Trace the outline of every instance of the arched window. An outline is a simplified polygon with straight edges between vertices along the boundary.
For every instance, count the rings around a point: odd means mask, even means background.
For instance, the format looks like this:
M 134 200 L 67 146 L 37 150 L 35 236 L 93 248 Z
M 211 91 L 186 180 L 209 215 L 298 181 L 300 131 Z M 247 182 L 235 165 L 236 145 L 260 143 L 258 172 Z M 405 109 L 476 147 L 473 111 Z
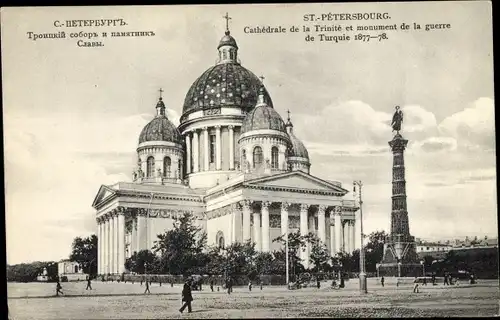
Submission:
M 216 236 L 217 246 L 220 248 L 224 248 L 225 244 L 224 237 L 222 231 L 218 231 Z
M 151 156 L 147 158 L 147 177 L 149 178 L 154 177 L 155 169 L 155 162 L 154 157 Z
M 74 273 L 78 273 L 78 267 L 76 264 L 74 268 Z
M 182 179 L 182 170 L 183 164 L 181 160 L 179 158 L 178 163 L 178 172 L 177 172 L 179 180 L 180 179 Z
M 271 165 L 272 169 L 278 169 L 278 148 L 276 147 L 272 147 L 271 152 Z
M 163 176 L 168 178 L 169 177 L 171 176 L 171 161 L 170 157 L 165 157 L 163 163 Z
M 241 157 L 241 161 L 240 165 L 241 169 L 244 169 L 246 165 L 246 151 L 244 148 L 242 151 Z
M 230 60 L 231 58 L 231 60 L 235 58 L 233 58 L 234 56 L 234 51 L 233 50 L 229 50 Z
M 224 60 L 227 59 L 227 52 L 224 48 L 223 53 L 223 58 Z
M 260 146 L 256 146 L 253 151 L 253 167 L 256 168 L 260 167 L 262 165 L 263 159 L 262 149 Z

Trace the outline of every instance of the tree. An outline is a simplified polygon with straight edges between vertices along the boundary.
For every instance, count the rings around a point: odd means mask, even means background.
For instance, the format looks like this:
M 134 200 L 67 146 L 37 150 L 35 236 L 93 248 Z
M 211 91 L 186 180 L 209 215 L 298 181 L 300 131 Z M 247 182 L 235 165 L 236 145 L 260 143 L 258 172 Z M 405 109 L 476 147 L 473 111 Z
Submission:
M 271 253 L 267 252 L 258 252 L 255 258 L 255 266 L 258 274 L 263 275 L 268 275 L 273 274 L 273 256 Z
M 300 231 L 288 233 L 288 255 L 292 277 L 294 277 L 295 274 L 304 272 L 305 268 L 301 262 L 302 260 L 300 257 L 300 250 L 305 250 L 308 242 L 309 237 L 311 237 L 311 233 L 305 236 L 300 235 Z M 284 268 L 286 268 L 286 257 L 285 251 L 287 239 L 284 234 L 272 240 L 274 242 L 278 242 L 282 245 L 283 249 L 282 248 L 283 254 L 276 254 L 275 257 L 276 260 L 275 263 L 279 262 L 281 258 L 285 259 L 281 262 L 284 264 Z
M 383 231 L 375 231 L 368 236 L 369 240 L 365 247 L 365 268 L 367 272 L 376 272 L 377 270 L 376 265 L 382 261 L 384 250 L 384 245 L 387 234 Z
M 255 258 L 257 254 L 255 247 L 255 243 L 248 241 L 244 243 L 235 242 L 225 249 L 226 253 L 226 261 L 225 265 L 226 267 L 226 271 L 228 275 L 243 275 L 256 274 L 255 262 Z
M 309 260 L 313 265 L 312 272 L 327 272 L 331 270 L 331 266 L 328 264 L 331 260 L 330 255 L 326 246 L 319 238 L 314 235 L 310 235 L 306 238 L 311 244 L 311 251 L 309 256 Z
M 207 261 L 207 255 L 203 253 L 206 243 L 206 233 L 202 231 L 202 227 L 194 226 L 195 217 L 191 213 L 187 213 L 177 219 L 174 225 L 174 229 L 170 230 L 163 234 L 159 234 L 158 238 L 153 247 L 153 251 L 160 254 L 161 260 L 162 271 L 166 273 L 175 274 L 186 274 L 199 273 L 203 268 Z
M 77 237 L 73 240 L 72 247 L 72 251 L 69 257 L 70 261 L 78 262 L 84 273 L 92 275 L 97 275 L 98 240 L 96 235 L 92 234 L 91 236 L 85 238 Z
M 132 256 L 126 260 L 125 264 L 125 268 L 130 271 L 139 274 L 143 274 L 147 272 L 149 274 L 158 273 L 158 269 L 159 259 L 155 254 L 148 250 L 142 250 L 138 252 L 134 252 Z
M 48 262 L 39 262 L 25 263 L 13 265 L 7 265 L 7 281 L 11 282 L 29 282 L 36 281 L 38 275 L 43 273 L 44 267 L 47 271 L 48 281 L 53 281 L 57 278 L 58 274 L 58 269 L 57 262 L 50 261 Z

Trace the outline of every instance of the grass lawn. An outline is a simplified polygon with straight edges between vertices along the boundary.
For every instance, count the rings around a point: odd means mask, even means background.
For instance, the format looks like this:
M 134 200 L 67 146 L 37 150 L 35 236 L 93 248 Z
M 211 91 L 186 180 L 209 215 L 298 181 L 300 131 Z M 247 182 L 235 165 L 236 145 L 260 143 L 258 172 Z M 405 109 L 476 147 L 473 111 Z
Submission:
M 263 291 L 254 287 L 250 293 L 246 287 L 235 288 L 231 296 L 223 292 L 209 292 L 209 286 L 204 286 L 202 292 L 193 292 L 193 313 L 179 314 L 181 286 L 162 285 L 152 284 L 150 295 L 143 295 L 144 285 L 124 283 L 107 283 L 93 282 L 93 291 L 85 291 L 86 282 L 72 283 L 62 283 L 65 296 L 54 298 L 55 284 L 32 283 L 24 284 L 8 283 L 8 302 L 11 318 L 16 320 L 25 319 L 139 319 L 192 318 L 252 318 L 275 317 L 438 317 L 461 316 L 493 316 L 499 314 L 499 290 L 498 281 L 480 281 L 478 285 L 442 286 L 421 286 L 421 293 L 413 294 L 411 286 L 387 286 L 383 288 L 369 283 L 369 294 L 359 295 L 356 282 L 352 281 L 345 289 L 335 290 L 328 288 L 324 282 L 322 288 L 309 288 L 291 291 L 281 287 L 264 287 Z

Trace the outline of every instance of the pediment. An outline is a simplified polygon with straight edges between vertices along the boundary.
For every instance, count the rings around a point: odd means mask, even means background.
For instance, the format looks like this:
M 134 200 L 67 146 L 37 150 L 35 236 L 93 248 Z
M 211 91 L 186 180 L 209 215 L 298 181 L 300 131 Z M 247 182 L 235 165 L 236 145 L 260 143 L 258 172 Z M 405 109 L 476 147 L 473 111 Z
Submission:
M 104 200 L 116 194 L 116 192 L 111 188 L 107 186 L 103 185 L 99 188 L 99 190 L 93 202 L 92 206 L 95 207 Z
M 333 192 L 345 194 L 348 191 L 339 186 L 299 171 L 294 171 L 267 177 L 254 179 L 246 182 L 246 185 L 266 187 L 274 187 L 290 189 L 305 190 L 311 190 L 329 192 Z

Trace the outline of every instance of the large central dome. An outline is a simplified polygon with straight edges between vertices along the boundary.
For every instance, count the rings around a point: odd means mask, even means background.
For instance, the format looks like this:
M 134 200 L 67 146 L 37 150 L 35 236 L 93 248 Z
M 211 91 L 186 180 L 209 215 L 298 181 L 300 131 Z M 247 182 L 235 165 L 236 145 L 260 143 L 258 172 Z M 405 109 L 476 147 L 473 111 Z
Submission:
M 186 96 L 183 107 L 183 116 L 189 113 L 196 111 L 220 107 L 238 107 L 247 112 L 251 110 L 257 103 L 258 93 L 261 83 L 260 79 L 254 74 L 239 64 L 235 63 L 225 63 L 213 66 L 207 70 L 193 83 Z M 270 97 L 266 90 L 266 102 L 272 107 L 272 102 Z
M 185 98 L 181 119 L 181 123 L 186 122 L 188 114 L 198 111 L 210 109 L 216 109 L 222 107 L 239 108 L 246 113 L 253 109 L 257 102 L 259 89 L 262 85 L 261 80 L 253 73 L 242 66 L 237 57 L 238 47 L 233 37 L 231 37 L 229 31 L 226 31 L 225 35 L 221 40 L 218 46 L 219 56 L 219 60 L 215 66 L 211 67 L 202 74 L 191 86 Z M 272 107 L 272 101 L 266 89 L 265 96 L 267 104 Z

